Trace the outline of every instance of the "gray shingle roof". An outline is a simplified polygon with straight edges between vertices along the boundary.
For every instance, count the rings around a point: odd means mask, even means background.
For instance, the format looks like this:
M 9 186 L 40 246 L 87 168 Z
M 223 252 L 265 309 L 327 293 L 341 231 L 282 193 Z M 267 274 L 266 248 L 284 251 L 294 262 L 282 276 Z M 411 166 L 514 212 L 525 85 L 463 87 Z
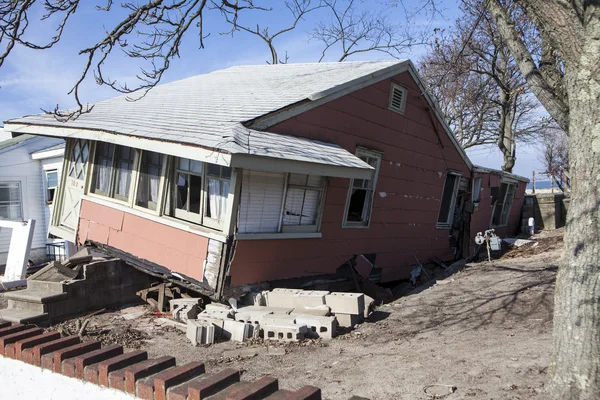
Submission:
M 201 75 L 158 86 L 136 101 L 130 101 L 124 95 L 96 103 L 92 111 L 66 123 L 57 121 L 53 116 L 41 114 L 14 119 L 10 123 L 51 126 L 65 128 L 89 129 L 211 148 L 236 153 L 241 153 L 314 162 L 314 156 L 324 150 L 329 151 L 333 159 L 320 161 L 340 165 L 365 167 L 361 161 L 348 157 L 349 153 L 335 145 L 320 146 L 320 142 L 250 130 L 242 126 L 243 123 L 300 102 L 314 100 L 348 83 L 403 63 L 399 61 L 383 61 L 379 62 L 361 62 L 238 66 Z M 316 151 L 301 151 L 310 148 Z

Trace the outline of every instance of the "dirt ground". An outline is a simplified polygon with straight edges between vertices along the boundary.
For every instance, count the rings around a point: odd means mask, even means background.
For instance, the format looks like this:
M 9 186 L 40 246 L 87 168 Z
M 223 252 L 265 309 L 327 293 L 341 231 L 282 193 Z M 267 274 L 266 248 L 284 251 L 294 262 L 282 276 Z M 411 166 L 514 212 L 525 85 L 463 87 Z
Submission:
M 496 261 L 469 264 L 465 269 L 428 287 L 417 288 L 413 293 L 378 308 L 365 323 L 329 341 L 310 341 L 289 345 L 263 342 L 245 343 L 222 342 L 211 346 L 194 348 L 176 328 L 165 326 L 143 305 L 92 317 L 88 329 L 90 339 L 100 339 L 105 343 L 121 343 L 130 348 L 146 349 L 151 357 L 174 355 L 180 364 L 192 361 L 205 361 L 208 371 L 234 367 L 243 371 L 245 379 L 253 379 L 268 374 L 278 377 L 282 388 L 296 389 L 308 383 L 322 388 L 324 398 L 346 400 L 354 394 L 372 399 L 544 399 L 543 388 L 550 356 L 554 281 L 562 245 L 562 230 L 538 235 L 538 245 L 515 249 Z M 56 326 L 71 332 L 75 330 L 75 320 Z

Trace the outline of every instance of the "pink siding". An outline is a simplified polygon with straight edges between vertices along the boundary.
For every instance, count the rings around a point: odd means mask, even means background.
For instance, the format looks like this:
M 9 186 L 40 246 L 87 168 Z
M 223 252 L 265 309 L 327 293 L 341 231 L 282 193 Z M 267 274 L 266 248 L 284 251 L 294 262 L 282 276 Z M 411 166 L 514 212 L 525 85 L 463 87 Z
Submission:
M 360 146 L 384 152 L 377 184 L 370 229 L 341 228 L 349 179 L 331 179 L 327 191 L 322 226 L 323 239 L 238 241 L 231 269 L 232 285 L 333 272 L 354 254 L 377 253 L 376 267 L 382 268 L 382 282 L 406 278 L 415 263 L 414 254 L 422 263 L 436 256 L 445 259 L 452 257 L 448 239 L 449 231 L 435 229 L 446 172 L 450 169 L 462 172 L 464 176 L 470 177 L 470 171 L 436 119 L 438 135 L 433 127 L 427 104 L 408 72 L 394 77 L 395 81 L 409 87 L 405 116 L 387 110 L 390 80 L 386 80 L 343 97 L 281 123 L 269 130 L 276 132 L 336 143 L 353 153 Z
M 207 256 L 208 238 L 181 230 L 125 212 L 84 200 L 82 201 L 77 238 L 78 244 L 83 244 L 87 239 L 116 248 L 138 257 L 155 263 L 195 279 L 202 281 L 204 264 Z
M 471 227 L 471 236 L 474 237 L 479 232 L 483 232 L 490 228 L 493 207 L 491 203 L 491 187 L 500 186 L 500 176 L 492 173 L 475 173 L 474 178 L 482 178 L 480 200 L 479 207 L 475 208 L 472 218 Z M 494 228 L 497 235 L 503 238 L 514 236 L 519 232 L 521 221 L 520 222 L 522 208 L 526 186 L 525 182 L 519 181 L 517 187 L 509 216 L 507 225 L 503 227 Z

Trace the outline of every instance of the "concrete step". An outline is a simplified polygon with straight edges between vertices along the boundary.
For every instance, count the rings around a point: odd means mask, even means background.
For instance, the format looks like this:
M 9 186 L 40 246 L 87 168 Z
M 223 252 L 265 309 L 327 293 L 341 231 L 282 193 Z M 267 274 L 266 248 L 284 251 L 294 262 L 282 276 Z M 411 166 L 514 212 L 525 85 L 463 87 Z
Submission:
M 18 323 L 38 323 L 46 321 L 48 318 L 48 313 L 39 313 L 34 311 L 15 309 L 0 309 L 0 320 L 8 321 Z
M 45 304 L 41 303 L 8 299 L 8 309 L 16 309 L 26 311 L 36 312 L 43 313 L 47 312 Z
M 4 296 L 6 299 L 19 301 L 26 302 L 36 303 L 40 303 L 44 304 L 54 302 L 67 298 L 67 293 L 50 293 L 46 291 L 35 289 L 28 289 L 23 290 L 19 291 L 13 291 L 5 293 Z
M 30 289 L 38 291 L 43 291 L 49 293 L 54 293 L 58 294 L 66 292 L 65 288 L 65 284 L 58 282 L 52 282 L 33 280 L 27 280 L 27 289 Z

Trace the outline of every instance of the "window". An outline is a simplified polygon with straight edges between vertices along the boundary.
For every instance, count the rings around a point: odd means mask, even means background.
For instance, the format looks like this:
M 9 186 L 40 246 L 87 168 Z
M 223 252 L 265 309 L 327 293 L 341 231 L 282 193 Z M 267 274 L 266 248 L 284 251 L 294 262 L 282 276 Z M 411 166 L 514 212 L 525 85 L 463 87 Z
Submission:
M 199 161 L 180 158 L 176 160 L 174 180 L 175 178 L 173 195 L 174 213 L 175 217 L 216 228 L 221 226 L 226 214 L 231 172 L 231 168 L 212 164 L 206 164 Z
M 407 88 L 402 86 L 395 83 L 391 84 L 389 99 L 389 104 L 388 108 L 393 111 L 404 115 L 406 105 L 408 90 Z
M 320 215 L 322 208 L 326 183 L 325 177 L 315 175 L 274 173 L 248 170 L 244 170 L 243 176 L 238 233 L 318 232 Z
M 161 180 L 165 156 L 159 153 L 147 151 L 143 151 L 141 158 L 139 170 L 138 185 L 136 197 L 136 205 L 145 208 L 155 211 L 157 210 Z
M 20 182 L 10 182 L 8 183 L 0 183 L 0 218 L 14 220 L 20 220 L 23 218 L 22 209 L 21 186 Z
M 375 187 L 380 165 L 381 155 L 382 154 L 362 149 L 358 149 L 356 156 L 375 168 L 370 179 L 351 179 L 346 205 L 344 222 L 344 226 L 369 226 L 375 190 Z
M 285 200 L 283 209 L 282 228 L 283 232 L 299 231 L 310 232 L 316 232 L 317 228 L 320 206 L 325 183 L 325 177 L 316 175 L 289 174 Z
M 47 204 L 52 204 L 58 184 L 58 174 L 57 170 L 49 170 L 45 172 L 46 176 L 45 182 L 46 184 L 46 198 Z
M 506 183 L 502 183 L 498 191 L 496 191 L 498 195 L 493 197 L 493 208 L 491 226 L 496 227 L 504 226 L 507 224 L 516 188 L 516 184 Z
M 449 228 L 452 224 L 457 194 L 460 181 L 460 174 L 449 172 L 446 177 L 441 201 L 440 210 L 438 217 L 437 226 L 439 228 Z
M 114 198 L 123 201 L 128 201 L 131 187 L 131 180 L 135 157 L 135 150 L 131 148 L 123 146 L 116 146 L 112 144 L 101 142 L 97 142 L 94 163 L 94 170 L 91 189 L 92 193 Z
M 473 178 L 472 189 L 472 202 L 477 204 L 480 200 L 481 184 L 481 178 L 475 178 L 474 180 Z

